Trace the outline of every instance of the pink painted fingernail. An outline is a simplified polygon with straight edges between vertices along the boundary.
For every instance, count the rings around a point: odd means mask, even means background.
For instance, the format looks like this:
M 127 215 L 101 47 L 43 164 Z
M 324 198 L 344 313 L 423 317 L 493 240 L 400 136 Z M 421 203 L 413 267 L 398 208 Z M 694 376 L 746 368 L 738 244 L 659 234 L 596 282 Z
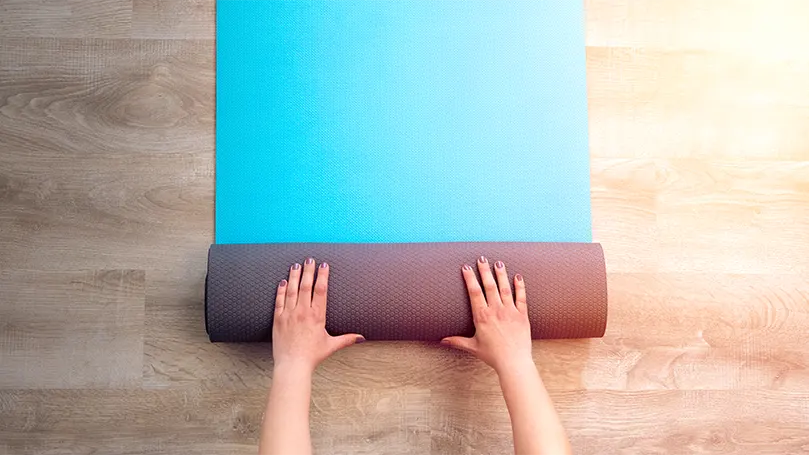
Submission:
M 324 269 L 328 267 L 328 264 L 325 262 L 324 262 L 320 264 L 320 268 Z
M 282 279 L 280 283 L 280 287 L 283 287 L 287 285 L 287 281 L 286 279 Z
M 521 274 L 516 274 L 515 277 L 518 281 L 522 282 L 523 280 L 523 278 Z
M 479 261 L 480 263 L 485 264 L 487 261 L 486 257 L 484 256 L 480 256 Z
M 463 267 L 463 269 L 468 271 L 472 270 L 472 267 L 470 265 L 466 264 Z
M 498 261 L 495 263 L 495 267 L 499 269 L 502 269 L 504 267 L 504 263 L 502 261 Z
M 310 264 L 314 263 L 314 259 L 310 257 L 305 260 L 305 264 Z
M 366 341 L 366 339 L 362 336 L 357 336 L 356 339 L 356 343 L 362 343 Z
M 300 265 L 299 263 L 295 263 L 292 267 L 293 270 L 296 270 L 300 269 Z

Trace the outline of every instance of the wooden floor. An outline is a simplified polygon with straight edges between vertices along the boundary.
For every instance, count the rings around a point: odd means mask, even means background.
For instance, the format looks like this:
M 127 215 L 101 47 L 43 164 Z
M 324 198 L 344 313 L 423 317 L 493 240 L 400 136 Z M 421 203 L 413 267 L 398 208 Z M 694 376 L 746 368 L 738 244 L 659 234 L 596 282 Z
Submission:
M 609 268 L 610 320 L 604 339 L 537 342 L 536 358 L 578 454 L 809 454 L 809 30 L 805 0 L 590 0 L 586 1 L 594 236 L 605 248 Z M 214 0 L 0 0 L 0 454 L 179 453 L 254 453 L 272 365 L 269 346 L 208 344 L 203 326 L 202 291 L 206 253 L 213 231 L 214 153 Z M 421 343 L 369 343 L 338 353 L 316 372 L 312 410 L 314 444 L 319 453 L 398 454 L 491 454 L 511 451 L 508 417 L 493 372 L 466 355 Z

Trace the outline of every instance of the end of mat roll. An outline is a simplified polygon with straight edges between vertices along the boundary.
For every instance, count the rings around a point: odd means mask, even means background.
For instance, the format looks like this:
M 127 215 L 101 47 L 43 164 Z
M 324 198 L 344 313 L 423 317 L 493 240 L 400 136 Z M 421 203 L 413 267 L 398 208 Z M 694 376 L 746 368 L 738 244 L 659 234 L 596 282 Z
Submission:
M 209 251 L 205 290 L 205 322 L 210 341 L 233 342 L 266 341 L 271 338 L 276 284 L 287 276 L 289 265 L 310 256 L 331 265 L 326 329 L 332 334 L 361 333 L 369 340 L 410 340 L 437 341 L 446 336 L 474 334 L 467 292 L 460 275 L 460 267 L 465 263 L 472 264 L 482 254 L 491 259 L 505 261 L 511 279 L 515 273 L 520 272 L 526 281 L 529 314 L 533 339 L 602 337 L 605 331 L 607 314 L 607 292 L 605 262 L 601 245 L 589 243 L 451 242 L 447 243 L 380 244 L 334 244 L 310 243 L 212 245 Z

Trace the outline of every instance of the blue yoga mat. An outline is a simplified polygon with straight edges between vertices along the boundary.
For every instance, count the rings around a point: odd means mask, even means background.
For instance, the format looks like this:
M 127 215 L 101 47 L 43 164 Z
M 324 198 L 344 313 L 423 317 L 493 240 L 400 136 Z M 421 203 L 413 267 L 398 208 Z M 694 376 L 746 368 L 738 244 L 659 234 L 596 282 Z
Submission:
M 486 1 L 410 0 L 328 0 L 322 1 L 218 0 L 217 5 L 216 243 L 320 242 L 591 241 L 590 199 L 583 8 L 581 0 Z

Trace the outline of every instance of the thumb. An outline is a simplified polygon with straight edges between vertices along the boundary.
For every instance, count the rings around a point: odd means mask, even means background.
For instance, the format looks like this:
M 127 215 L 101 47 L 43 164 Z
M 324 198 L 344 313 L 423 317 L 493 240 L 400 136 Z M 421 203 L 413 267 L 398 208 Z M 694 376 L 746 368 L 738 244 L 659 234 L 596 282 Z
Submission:
M 476 352 L 475 346 L 475 342 L 474 338 L 469 338 L 457 336 L 451 336 L 453 337 L 448 337 L 441 340 L 441 343 L 451 347 L 469 352 L 473 354 Z
M 330 348 L 331 354 L 339 350 L 354 344 L 364 342 L 365 338 L 361 335 L 357 334 L 343 334 L 345 335 L 335 336 L 331 337 L 331 344 Z

